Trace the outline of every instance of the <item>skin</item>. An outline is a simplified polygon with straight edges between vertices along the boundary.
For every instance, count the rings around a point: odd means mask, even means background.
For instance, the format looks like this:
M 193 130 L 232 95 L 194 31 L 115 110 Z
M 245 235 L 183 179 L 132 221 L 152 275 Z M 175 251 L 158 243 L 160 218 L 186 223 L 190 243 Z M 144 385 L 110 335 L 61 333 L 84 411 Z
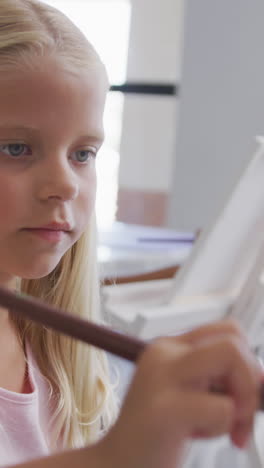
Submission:
M 0 219 L 4 220 L 0 225 L 0 284 L 12 288 L 16 277 L 39 278 L 51 272 L 64 254 L 80 236 L 86 227 L 94 207 L 96 184 L 94 156 L 90 154 L 98 151 L 103 139 L 102 119 L 106 90 L 105 77 L 97 71 L 75 75 L 66 72 L 50 59 L 44 59 L 33 71 L 21 70 L 3 74 L 0 78 Z M 149 345 L 139 360 L 136 372 L 118 419 L 107 435 L 95 445 L 23 464 L 20 468 L 90 467 L 103 468 L 177 468 L 186 438 L 209 437 L 227 433 L 238 447 L 244 447 L 252 429 L 254 414 L 258 405 L 258 393 L 262 374 L 248 348 L 245 338 L 237 326 L 231 322 L 224 321 L 175 338 L 160 339 Z M 6 358 L 0 361 L 0 386 L 15 391 L 22 391 L 25 367 L 22 351 L 8 318 L 8 311 L 2 310 L 0 316 L 0 354 Z M 58 243 L 50 243 L 24 229 L 38 227 L 52 221 L 63 222 L 68 221 L 72 227 L 72 231 L 64 235 Z M 6 146 L 11 143 L 25 144 L 27 148 L 23 158 L 11 156 Z M 87 149 L 90 156 L 86 164 L 76 162 L 76 152 Z M 212 394 L 210 390 L 212 384 L 224 386 L 225 394 Z
M 182 467 L 182 454 L 185 442 L 189 438 L 207 438 L 228 434 L 235 445 L 240 448 L 245 448 L 252 429 L 255 413 L 258 406 L 258 394 L 262 373 L 246 344 L 245 338 L 237 325 L 229 320 L 207 326 L 178 338 L 160 339 L 148 346 L 138 362 L 137 370 L 117 422 L 103 440 L 93 446 L 25 464 L 18 468 L 54 468 L 60 467 L 69 468 L 74 465 L 79 468 L 90 466 L 98 468 L 170 468 Z M 213 394 L 209 391 L 212 384 L 224 386 L 225 394 Z
M 102 120 L 107 82 L 95 72 L 73 76 L 54 65 L 44 64 L 35 71 L 25 70 L 14 78 L 14 72 L 4 74 L 0 81 L 0 100 L 1 104 L 0 125 L 0 218 L 6 221 L 0 225 L 0 253 L 1 263 L 0 278 L 1 284 L 11 282 L 15 275 L 24 278 L 36 278 L 45 276 L 53 270 L 63 255 L 76 241 L 85 229 L 93 211 L 96 191 L 95 157 L 103 140 Z M 36 227 L 48 224 L 52 221 L 62 222 L 68 221 L 72 227 L 72 231 L 65 235 L 61 242 L 54 244 L 44 241 L 24 230 L 24 228 Z M 21 156 L 10 156 L 10 149 L 2 147 L 10 143 L 23 143 L 27 146 Z M 87 150 L 88 161 L 80 162 L 76 153 L 82 150 Z
M 39 278 L 47 275 L 56 267 L 63 255 L 79 238 L 87 226 L 94 208 L 96 188 L 95 158 L 103 140 L 103 115 L 107 86 L 106 76 L 98 70 L 92 70 L 75 75 L 65 71 L 50 59 L 43 59 L 34 70 L 20 69 L 2 73 L 0 79 L 0 219 L 5 221 L 0 223 L 0 285 L 13 288 L 16 278 Z M 12 391 L 22 391 L 24 379 L 25 365 L 23 352 L 8 317 L 8 312 L 2 309 L 0 316 L 0 353 L 5 356 L 0 365 L 0 385 Z M 27 229 L 46 225 L 52 222 L 62 223 L 69 222 L 71 230 L 62 234 L 59 242 L 49 242 Z

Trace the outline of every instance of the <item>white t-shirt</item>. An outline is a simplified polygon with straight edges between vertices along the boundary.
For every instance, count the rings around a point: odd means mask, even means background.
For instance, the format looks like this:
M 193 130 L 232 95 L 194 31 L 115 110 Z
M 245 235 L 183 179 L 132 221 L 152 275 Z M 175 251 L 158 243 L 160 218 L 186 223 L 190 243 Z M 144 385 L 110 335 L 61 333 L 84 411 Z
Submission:
M 40 372 L 29 348 L 27 346 L 28 373 L 32 391 L 31 393 L 17 393 L 0 388 L 0 466 L 4 467 L 28 461 L 28 460 L 48 455 L 51 451 L 49 437 L 49 423 L 51 419 L 51 406 L 49 396 L 49 388 L 48 384 Z

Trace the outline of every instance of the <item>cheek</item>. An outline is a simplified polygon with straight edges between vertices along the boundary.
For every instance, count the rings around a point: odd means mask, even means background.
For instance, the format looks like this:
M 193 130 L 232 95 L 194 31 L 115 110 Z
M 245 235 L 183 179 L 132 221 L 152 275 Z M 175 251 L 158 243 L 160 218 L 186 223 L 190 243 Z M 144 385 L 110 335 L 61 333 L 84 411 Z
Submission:
M 94 171 L 93 175 L 90 175 L 89 179 L 86 179 L 83 183 L 80 190 L 79 202 L 79 206 L 83 217 L 85 222 L 89 221 L 91 215 L 94 209 L 95 205 L 96 195 L 97 183 L 95 171 Z
M 0 219 L 4 219 L 6 224 L 9 220 L 13 220 L 16 213 L 20 213 L 23 205 L 23 200 L 25 191 L 21 187 L 21 181 L 17 180 L 16 182 L 12 177 L 11 181 L 6 175 L 0 173 Z

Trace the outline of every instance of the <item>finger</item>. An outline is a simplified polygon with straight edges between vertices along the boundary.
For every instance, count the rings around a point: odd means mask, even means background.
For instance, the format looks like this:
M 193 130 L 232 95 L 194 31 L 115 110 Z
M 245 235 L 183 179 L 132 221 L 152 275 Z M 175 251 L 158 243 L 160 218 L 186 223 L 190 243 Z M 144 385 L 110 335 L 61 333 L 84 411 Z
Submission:
M 264 374 L 262 366 L 250 348 L 247 339 L 244 338 L 238 335 L 232 334 L 228 332 L 222 334 L 220 333 L 216 335 L 206 337 L 202 340 L 198 342 L 194 345 L 196 349 L 200 346 L 208 346 L 212 345 L 213 346 L 218 342 L 221 347 L 221 340 L 223 343 L 229 341 L 230 343 L 234 343 L 242 357 L 246 360 L 256 379 L 259 382 L 264 380 Z
M 205 339 L 215 337 L 213 336 L 229 334 L 242 339 L 247 342 L 247 338 L 244 332 L 240 326 L 237 322 L 231 319 L 227 319 L 216 322 L 203 326 L 196 328 L 195 329 L 171 339 L 176 340 L 183 343 L 190 344 L 197 344 Z
M 175 379 L 177 383 L 182 382 L 183 385 L 194 386 L 201 386 L 201 382 L 209 389 L 212 381 L 225 382 L 225 391 L 234 399 L 237 409 L 237 422 L 251 424 L 252 417 L 259 404 L 258 397 L 260 382 L 260 377 L 257 375 L 253 357 L 249 353 L 247 348 L 244 348 L 239 340 L 223 339 L 197 346 L 185 353 L 175 367 Z
M 254 418 L 252 418 L 252 420 L 247 423 L 236 423 L 232 429 L 230 435 L 231 439 L 234 444 L 240 448 L 244 448 L 247 444 L 252 432 L 254 424 Z
M 181 403 L 180 409 L 176 407 L 177 415 L 175 415 L 175 420 L 179 427 L 184 429 L 185 433 L 190 437 L 195 438 L 205 438 L 215 437 L 224 434 L 231 433 L 234 421 L 235 413 L 234 403 L 231 398 L 220 395 L 215 395 L 202 392 L 186 391 L 176 396 Z

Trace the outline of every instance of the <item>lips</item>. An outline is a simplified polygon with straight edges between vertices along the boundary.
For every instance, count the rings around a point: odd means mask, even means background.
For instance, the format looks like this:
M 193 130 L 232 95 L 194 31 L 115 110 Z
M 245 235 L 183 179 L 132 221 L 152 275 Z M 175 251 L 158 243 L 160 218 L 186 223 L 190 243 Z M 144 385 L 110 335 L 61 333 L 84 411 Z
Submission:
M 73 230 L 73 227 L 67 222 L 61 223 L 53 222 L 48 224 L 37 226 L 29 227 L 22 229 L 25 230 L 39 230 L 56 231 L 60 231 L 69 232 Z
M 26 232 L 32 236 L 36 237 L 45 241 L 47 241 L 51 243 L 57 243 L 63 240 L 69 233 L 70 232 L 60 230 L 48 229 L 36 228 L 38 229 L 25 229 L 24 232 Z
M 60 241 L 68 234 L 73 230 L 73 227 L 67 222 L 61 223 L 53 222 L 48 224 L 36 227 L 24 228 L 23 231 L 27 232 L 37 237 L 49 242 L 56 243 Z
M 72 230 L 72 228 L 69 223 L 65 222 L 66 223 L 59 223 L 53 222 L 46 225 L 35 227 L 37 228 L 30 228 L 33 229 L 49 230 L 54 231 L 63 231 L 68 232 Z

